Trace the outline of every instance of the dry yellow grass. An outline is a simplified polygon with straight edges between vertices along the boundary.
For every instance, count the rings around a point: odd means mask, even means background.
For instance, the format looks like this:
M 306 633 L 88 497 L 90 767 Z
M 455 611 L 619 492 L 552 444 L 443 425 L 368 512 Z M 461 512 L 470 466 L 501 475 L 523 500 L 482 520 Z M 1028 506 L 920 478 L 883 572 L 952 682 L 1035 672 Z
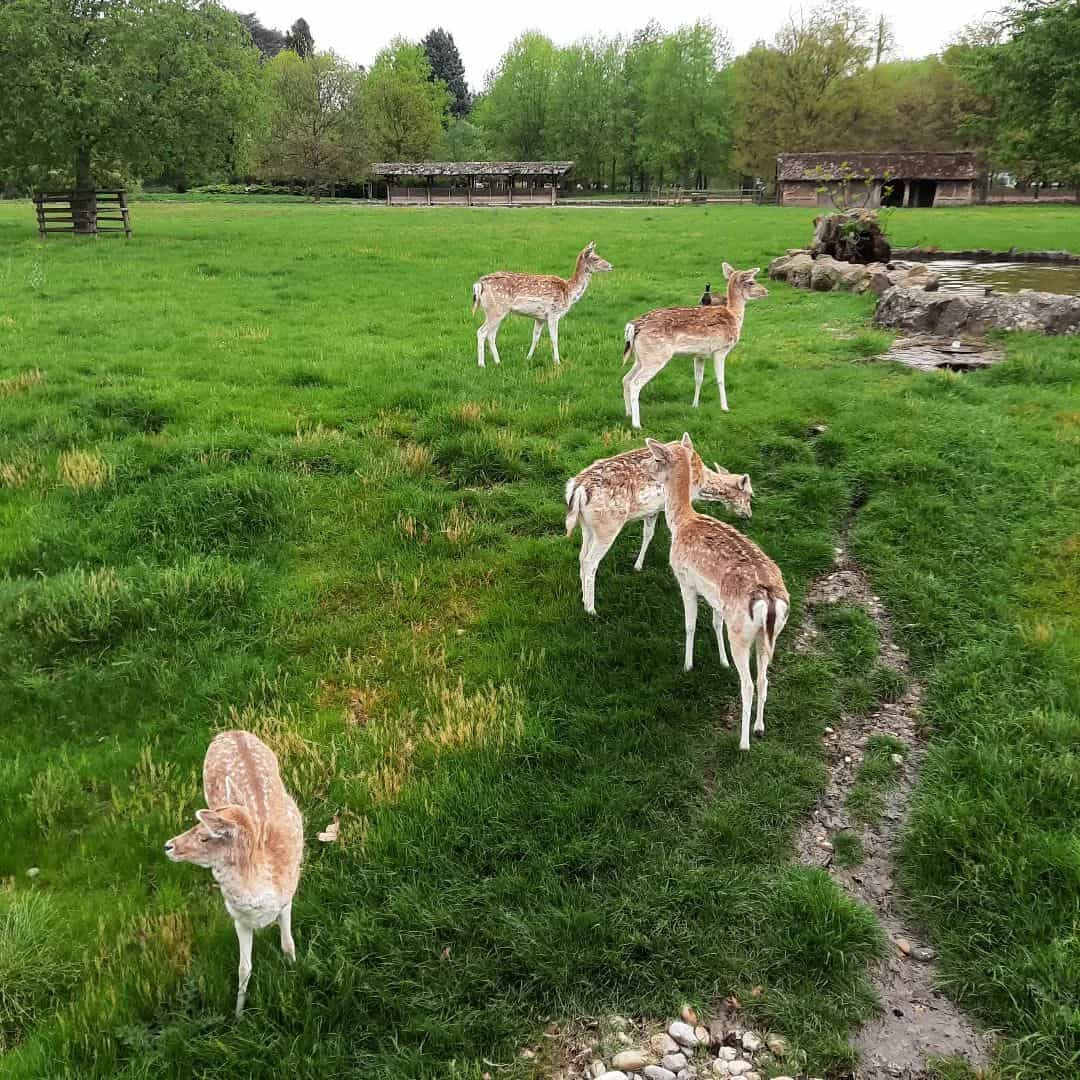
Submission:
M 34 368 L 14 376 L 0 379 L 0 400 L 28 390 L 43 383 L 45 378 L 45 373 L 39 369 Z
M 17 458 L 10 461 L 0 461 L 0 487 L 15 489 L 23 487 L 34 481 L 42 475 L 42 471 L 39 465 L 31 460 L 24 458 Z
M 475 535 L 477 520 L 463 506 L 457 505 L 452 507 L 442 531 L 450 543 L 454 545 L 463 545 L 469 543 Z
M 112 470 L 110 465 L 99 455 L 82 451 L 64 451 L 59 456 L 57 462 L 57 474 L 61 483 L 75 490 L 94 489 L 100 488 L 111 478 Z

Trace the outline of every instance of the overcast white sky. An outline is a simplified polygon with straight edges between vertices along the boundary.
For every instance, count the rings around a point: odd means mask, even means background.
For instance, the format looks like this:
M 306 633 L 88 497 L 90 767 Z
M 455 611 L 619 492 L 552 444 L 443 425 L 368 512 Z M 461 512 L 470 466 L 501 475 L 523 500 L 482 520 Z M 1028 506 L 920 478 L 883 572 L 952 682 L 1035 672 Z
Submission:
M 440 25 L 452 33 L 465 65 L 468 81 L 474 90 L 482 88 L 485 73 L 494 65 L 512 39 L 528 28 L 544 32 L 560 45 L 591 34 L 630 34 L 654 17 L 669 29 L 707 15 L 727 32 L 737 53 L 745 51 L 756 39 L 770 39 L 791 11 L 801 6 L 788 0 L 752 0 L 708 5 L 681 0 L 659 3 L 642 0 L 600 0 L 590 3 L 571 0 L 497 0 L 493 4 L 467 0 L 435 2 L 416 0 L 401 6 L 338 0 L 231 0 L 239 11 L 255 10 L 262 23 L 284 30 L 300 15 L 309 20 L 318 49 L 330 48 L 352 61 L 369 65 L 375 54 L 397 33 L 418 41 L 431 27 Z M 963 25 L 1002 4 L 976 0 L 905 0 L 901 3 L 863 2 L 864 8 L 884 13 L 893 25 L 901 57 L 919 57 L 935 51 Z

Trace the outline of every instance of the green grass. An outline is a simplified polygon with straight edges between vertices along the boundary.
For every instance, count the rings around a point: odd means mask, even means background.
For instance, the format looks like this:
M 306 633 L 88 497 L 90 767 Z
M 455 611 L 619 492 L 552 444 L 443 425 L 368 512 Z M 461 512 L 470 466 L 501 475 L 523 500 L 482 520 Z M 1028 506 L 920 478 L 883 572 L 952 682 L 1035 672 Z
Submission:
M 867 743 L 866 752 L 860 765 L 847 800 L 847 806 L 855 820 L 870 825 L 876 825 L 880 822 L 884 807 L 884 801 L 889 789 L 897 783 L 901 775 L 902 763 L 894 760 L 894 756 L 905 757 L 907 746 L 900 740 L 888 735 L 871 736 Z
M 581 612 L 575 543 L 563 537 L 562 482 L 594 458 L 638 445 L 622 414 L 619 359 L 625 320 L 657 305 L 694 302 L 722 261 L 755 266 L 808 238 L 813 213 L 772 208 L 406 212 L 332 205 L 146 200 L 135 205 L 133 241 L 37 243 L 28 204 L 0 204 L 0 599 L 0 926 L 20 928 L 0 948 L 0 1039 L 20 1044 L 0 1059 L 0 1077 L 480 1077 L 488 1061 L 513 1063 L 500 1077 L 531 1075 L 517 1053 L 551 1021 L 610 1012 L 668 1014 L 684 1000 L 737 993 L 756 1022 L 786 1032 L 818 1075 L 851 1065 L 845 1036 L 873 1010 L 866 967 L 882 946 L 878 926 L 823 875 L 790 864 L 792 835 L 823 784 L 820 732 L 844 711 L 903 691 L 877 664 L 872 625 L 854 608 L 827 615 L 819 650 L 797 657 L 782 638 L 769 697 L 768 735 L 743 756 L 722 720 L 738 691 L 701 632 L 695 672 L 681 672 L 682 611 L 659 540 L 642 575 L 630 569 L 639 537 L 628 529 L 600 569 L 595 620 Z M 803 293 L 772 284 L 728 364 L 729 415 L 709 392 L 694 413 L 689 362 L 676 361 L 643 392 L 647 433 L 672 439 L 688 428 L 706 457 L 753 476 L 756 508 L 745 528 L 782 566 L 798 613 L 809 581 L 831 563 L 834 535 L 855 506 L 852 541 L 925 685 L 931 744 L 903 857 L 906 895 L 940 953 L 949 991 L 1006 1035 L 1001 1058 L 1008 1077 L 1074 1077 L 1080 1065 L 1076 821 L 1080 581 L 1080 342 L 1010 336 L 1008 363 L 967 378 L 852 362 L 879 348 L 868 298 Z M 293 918 L 299 964 L 288 970 L 268 932 L 257 939 L 248 1013 L 233 1021 L 236 940 L 207 873 L 166 862 L 160 845 L 192 822 L 203 750 L 215 729 L 239 723 L 274 744 L 312 835 L 339 812 L 342 842 L 310 845 Z M 562 327 L 563 367 L 553 368 L 547 344 L 526 364 L 529 325 L 507 320 L 500 336 L 503 367 L 477 370 L 470 284 L 495 267 L 565 272 L 590 238 L 617 272 L 597 279 Z M 897 212 L 891 223 L 898 242 L 1080 248 L 1080 212 L 1025 208 Z

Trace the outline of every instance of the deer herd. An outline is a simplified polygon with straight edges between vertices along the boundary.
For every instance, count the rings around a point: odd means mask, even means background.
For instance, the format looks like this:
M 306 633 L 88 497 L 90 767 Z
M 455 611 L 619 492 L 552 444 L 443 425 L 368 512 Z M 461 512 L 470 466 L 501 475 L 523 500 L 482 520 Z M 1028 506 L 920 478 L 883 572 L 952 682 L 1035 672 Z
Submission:
M 741 697 L 740 751 L 749 750 L 755 688 L 749 654 L 756 652 L 756 710 L 752 731 L 763 734 L 768 668 L 791 605 L 779 568 L 754 542 L 730 525 L 694 510 L 694 500 L 721 502 L 739 518 L 751 517 L 751 477 L 706 466 L 687 433 L 680 440 L 666 443 L 646 438 L 646 446 L 594 462 L 568 481 L 565 490 L 567 535 L 581 527 L 580 587 L 586 613 L 595 614 L 595 580 L 599 564 L 627 522 L 642 520 L 644 538 L 634 568 L 641 571 L 661 511 L 671 534 L 669 562 L 683 599 L 686 671 L 692 670 L 699 597 L 709 604 L 721 665 L 729 668 L 725 634 L 739 678 Z M 203 778 L 206 808 L 196 812 L 197 825 L 165 844 L 166 857 L 210 869 L 234 922 L 240 950 L 237 1014 L 243 1009 L 250 977 L 253 931 L 277 922 L 284 956 L 295 959 L 290 907 L 298 885 L 303 846 L 302 816 L 284 786 L 274 752 L 250 732 L 226 731 L 212 741 L 205 756 Z M 709 285 L 698 306 L 655 309 L 625 324 L 623 361 L 634 360 L 623 381 L 624 406 L 634 429 L 640 429 L 640 392 L 677 354 L 694 357 L 695 388 L 692 405 L 698 408 L 707 356 L 713 357 L 722 410 L 728 411 L 724 374 L 725 359 L 741 337 L 746 301 L 768 296 L 755 279 L 760 269 L 736 270 L 725 262 L 726 297 L 712 295 Z M 498 366 L 497 331 L 508 313 L 534 319 L 530 359 L 547 325 L 555 363 L 560 364 L 558 323 L 585 293 L 592 275 L 614 269 L 589 243 L 579 254 L 571 278 L 496 271 L 473 284 L 473 312 L 482 307 L 485 319 L 477 333 L 479 367 L 484 367 L 486 347 Z

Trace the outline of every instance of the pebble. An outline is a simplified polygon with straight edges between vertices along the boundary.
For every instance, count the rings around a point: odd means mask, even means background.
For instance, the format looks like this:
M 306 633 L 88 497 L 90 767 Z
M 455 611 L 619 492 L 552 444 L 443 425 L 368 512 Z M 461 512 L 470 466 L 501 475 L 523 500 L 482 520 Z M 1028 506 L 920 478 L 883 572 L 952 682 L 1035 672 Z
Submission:
M 901 953 L 906 956 L 911 955 L 912 947 L 909 941 L 904 938 L 899 938 L 895 940 L 896 946 Z
M 39 875 L 41 869 L 37 867 L 31 867 L 27 869 L 26 874 L 29 877 L 33 878 Z
M 824 728 L 824 732 L 826 735 L 830 735 L 834 734 L 834 730 L 831 726 L 827 726 Z
M 718 1051 L 718 1055 L 719 1059 L 729 1062 L 736 1060 L 738 1056 L 738 1052 L 734 1047 L 728 1046 L 723 1046 Z
M 707 1044 L 709 1040 L 709 1034 L 707 1030 L 704 1026 L 699 1025 L 694 1028 L 694 1034 L 699 1043 Z
M 616 1034 L 616 1039 L 621 1045 L 628 1046 L 632 1043 L 631 1037 L 624 1031 L 618 1031 Z
M 845 755 L 843 759 L 845 764 L 851 764 L 853 760 L 850 755 Z
M 688 1060 L 684 1054 L 678 1052 L 666 1054 L 663 1058 L 662 1063 L 663 1067 L 676 1073 L 687 1066 Z
M 612 1059 L 613 1069 L 631 1072 L 642 1069 L 648 1063 L 648 1057 L 643 1051 L 635 1049 L 618 1052 Z
M 722 1044 L 725 1033 L 725 1025 L 721 1020 L 715 1019 L 709 1022 L 708 1028 L 710 1043 L 711 1045 L 718 1046 Z
M 650 1040 L 650 1046 L 653 1052 L 661 1056 L 677 1053 L 679 1050 L 679 1044 L 666 1033 L 661 1033 L 653 1036 Z
M 738 1076 L 750 1071 L 752 1067 L 750 1063 L 741 1059 L 737 1059 L 729 1062 L 729 1074 L 733 1076 Z
M 741 1042 L 744 1049 L 751 1053 L 755 1053 L 762 1048 L 763 1042 L 756 1033 L 752 1031 L 748 1031 L 743 1034 Z M 831 851 L 831 844 L 829 848 Z
M 713 1064 L 712 1068 L 715 1075 L 725 1077 L 729 1075 L 729 1063 L 723 1059 L 717 1059 Z
M 649 1065 L 644 1070 L 644 1076 L 649 1080 L 676 1080 L 676 1074 L 665 1067 L 654 1065 Z
M 793 1078 L 788 1076 L 778 1076 L 773 1078 L 773 1080 L 793 1080 Z
M 688 1023 L 677 1021 L 671 1024 L 668 1029 L 668 1034 L 678 1043 L 682 1046 L 692 1048 L 696 1046 L 699 1041 L 693 1029 Z
M 691 1005 L 687 1004 L 682 1007 L 680 1014 L 682 1021 L 692 1026 L 698 1025 L 698 1015 Z
M 893 753 L 891 756 L 891 760 L 893 764 L 898 765 L 903 765 L 904 759 L 902 755 L 898 753 Z
M 743 1074 L 743 1080 L 761 1080 L 760 1074 L 755 1071 L 751 1071 Z
M 697 1075 L 696 1071 L 690 1068 L 686 1068 L 678 1072 L 677 1076 L 677 1080 L 694 1080 Z
M 590 1075 L 594 1077 L 598 1077 L 604 1074 L 607 1070 L 605 1063 L 601 1060 L 595 1060 L 590 1064 L 589 1069 Z
M 522 1059 L 527 1060 L 532 1060 L 536 1058 L 536 1054 L 533 1050 L 526 1048 L 521 1051 L 520 1055 Z
M 613 1070 L 601 1074 L 596 1080 L 627 1080 L 627 1076 L 623 1071 Z
M 822 838 L 817 841 L 817 847 L 827 852 L 834 852 L 834 846 L 827 838 Z
M 767 1044 L 769 1049 L 772 1054 L 779 1058 L 785 1058 L 790 1050 L 787 1041 L 783 1036 L 776 1034 L 769 1034 L 766 1039 Z
M 626 1018 L 618 1014 L 614 1014 L 609 1017 L 607 1022 L 609 1027 L 615 1031 L 626 1031 L 630 1026 L 630 1021 Z
M 932 962 L 936 957 L 936 952 L 933 948 L 921 946 L 911 948 L 911 957 L 915 960 L 924 963 Z

